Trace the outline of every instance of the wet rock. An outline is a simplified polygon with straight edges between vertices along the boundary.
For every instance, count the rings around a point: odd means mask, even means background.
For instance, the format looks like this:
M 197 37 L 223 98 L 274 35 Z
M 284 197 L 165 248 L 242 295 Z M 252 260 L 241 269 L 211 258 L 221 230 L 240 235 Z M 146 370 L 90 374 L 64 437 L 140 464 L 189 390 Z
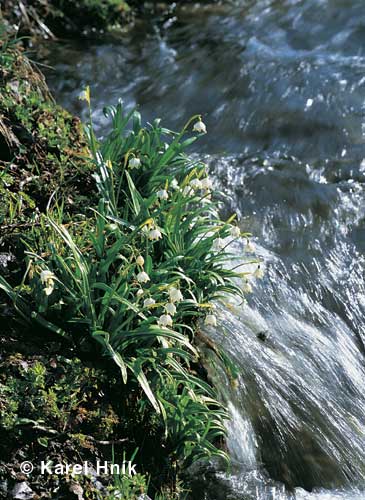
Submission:
M 29 500 L 33 499 L 34 495 L 33 491 L 32 490 L 27 483 L 28 482 L 22 481 L 24 482 L 18 483 L 16 484 L 13 489 L 11 493 L 13 499 L 16 500 Z

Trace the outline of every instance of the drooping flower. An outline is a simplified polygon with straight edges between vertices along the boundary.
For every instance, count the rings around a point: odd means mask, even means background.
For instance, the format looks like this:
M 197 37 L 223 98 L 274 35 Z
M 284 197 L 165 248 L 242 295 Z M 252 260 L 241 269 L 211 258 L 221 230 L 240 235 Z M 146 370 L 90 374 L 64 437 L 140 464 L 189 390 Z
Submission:
M 255 247 L 253 243 L 251 243 L 248 239 L 245 247 L 245 251 L 249 253 L 251 253 L 255 252 Z
M 236 238 L 240 237 L 241 232 L 240 231 L 239 227 L 237 226 L 232 226 L 230 230 L 230 233 L 231 237 Z
M 176 190 L 177 188 L 178 190 L 179 185 L 177 180 L 175 177 L 171 182 L 171 184 L 170 184 L 172 188 Z
M 213 249 L 216 250 L 221 250 L 225 245 L 225 240 L 219 237 L 213 241 Z
M 137 157 L 132 157 L 131 159 L 130 157 L 128 164 L 129 168 L 133 169 L 135 168 L 139 168 L 141 165 L 141 160 Z
M 171 287 L 169 290 L 169 297 L 171 302 L 173 303 L 183 301 L 183 296 L 180 290 L 175 287 Z
M 263 269 L 259 265 L 253 274 L 254 277 L 258 279 L 262 279 L 264 277 L 264 273 Z
M 137 266 L 138 264 L 141 267 L 143 267 L 145 261 L 144 260 L 143 256 L 139 255 L 136 259 Z
M 48 270 L 43 270 L 40 275 L 41 282 L 44 286 L 45 284 L 44 291 L 47 296 L 51 295 L 54 289 L 54 281 L 55 277 L 54 273 Z
M 202 188 L 202 184 L 200 179 L 196 178 L 195 178 L 191 180 L 189 184 L 190 184 L 191 188 L 195 190 L 198 190 Z
M 159 326 L 165 327 L 172 326 L 173 322 L 172 317 L 168 314 L 164 314 L 159 317 L 158 322 Z
M 138 297 L 144 294 L 144 293 L 143 289 L 139 289 L 136 293 L 137 297 Z
M 206 178 L 201 179 L 201 188 L 205 190 L 209 190 L 211 189 L 213 185 L 212 180 L 208 177 L 204 177 Z
M 151 229 L 148 234 L 148 239 L 152 241 L 156 241 L 162 238 L 162 235 L 160 231 L 156 228 L 152 229 Z
M 216 326 L 217 324 L 217 320 L 215 315 L 213 314 L 210 314 L 206 315 L 204 322 L 205 325 L 210 326 Z
M 247 279 L 243 285 L 242 289 L 244 293 L 248 293 L 246 294 L 252 293 L 253 290 L 251 285 Z
M 206 126 L 202 120 L 200 120 L 196 122 L 193 127 L 193 131 L 200 133 L 207 133 L 207 131 Z
M 146 283 L 151 280 L 150 279 L 149 275 L 145 272 L 143 271 L 137 274 L 137 281 L 140 283 Z
M 143 303 L 143 307 L 146 308 L 148 308 L 155 304 L 157 302 L 152 298 L 146 298 Z
M 164 189 L 157 191 L 157 197 L 161 200 L 167 200 L 168 198 L 168 192 Z
M 90 88 L 91 87 L 87 86 L 86 87 L 78 96 L 80 100 L 87 101 L 87 102 L 90 106 Z
M 176 306 L 171 302 L 170 302 L 166 304 L 165 307 L 166 312 L 172 316 L 174 316 L 176 312 Z

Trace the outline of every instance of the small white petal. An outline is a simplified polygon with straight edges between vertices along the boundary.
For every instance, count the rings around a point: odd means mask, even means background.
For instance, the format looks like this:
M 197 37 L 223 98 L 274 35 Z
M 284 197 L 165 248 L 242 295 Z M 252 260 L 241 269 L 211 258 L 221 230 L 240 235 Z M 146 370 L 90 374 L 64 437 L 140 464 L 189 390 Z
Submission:
M 144 294 L 144 293 L 143 289 L 139 289 L 136 293 L 137 297 L 138 297 Z
M 178 190 L 179 185 L 177 180 L 174 178 L 171 182 L 171 184 L 170 184 L 172 188 L 176 190 L 177 188 Z

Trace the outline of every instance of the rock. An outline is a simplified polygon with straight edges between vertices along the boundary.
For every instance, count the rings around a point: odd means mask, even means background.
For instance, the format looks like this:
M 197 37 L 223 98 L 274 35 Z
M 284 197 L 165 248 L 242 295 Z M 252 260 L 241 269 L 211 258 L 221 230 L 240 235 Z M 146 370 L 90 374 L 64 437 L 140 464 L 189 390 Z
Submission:
M 11 493 L 12 494 L 12 498 L 18 500 L 29 500 L 33 499 L 34 495 L 33 491 L 25 481 L 18 483 L 16 483 Z

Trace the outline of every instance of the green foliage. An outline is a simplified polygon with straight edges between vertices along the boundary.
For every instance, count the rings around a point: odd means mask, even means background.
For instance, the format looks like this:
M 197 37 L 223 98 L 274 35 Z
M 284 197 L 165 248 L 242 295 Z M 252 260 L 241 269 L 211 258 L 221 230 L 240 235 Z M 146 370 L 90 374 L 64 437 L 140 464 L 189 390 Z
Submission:
M 22 319 L 37 324 L 69 342 L 77 352 L 98 349 L 103 356 L 111 359 L 120 370 L 121 381 L 129 387 L 140 385 L 139 409 L 143 414 L 151 404 L 165 428 L 165 447 L 171 460 L 185 467 L 198 459 L 216 456 L 227 459 L 226 454 L 217 445 L 225 433 L 226 411 L 216 399 L 215 389 L 193 374 L 192 367 L 199 362 L 199 355 L 194 345 L 194 337 L 204 319 L 209 324 L 215 324 L 214 301 L 230 294 L 245 300 L 241 286 L 242 274 L 228 268 L 232 257 L 228 251 L 229 245 L 242 236 L 236 226 L 220 220 L 216 203 L 211 200 L 212 192 L 205 165 L 185 154 L 185 150 L 196 140 L 198 134 L 189 132 L 196 117 L 189 121 L 179 134 L 163 128 L 158 120 L 144 128 L 138 111 L 125 114 L 121 102 L 117 107 L 109 107 L 105 111 L 112 121 L 111 133 L 101 142 L 97 141 L 90 123 L 87 133 L 95 167 L 94 175 L 99 192 L 99 203 L 93 210 L 94 216 L 83 224 L 63 225 L 59 213 L 49 213 L 42 226 L 43 237 L 39 238 L 39 233 L 30 247 L 26 280 L 15 291 L 0 277 L 0 286 L 12 299 Z M 83 97 L 89 102 L 88 90 Z

